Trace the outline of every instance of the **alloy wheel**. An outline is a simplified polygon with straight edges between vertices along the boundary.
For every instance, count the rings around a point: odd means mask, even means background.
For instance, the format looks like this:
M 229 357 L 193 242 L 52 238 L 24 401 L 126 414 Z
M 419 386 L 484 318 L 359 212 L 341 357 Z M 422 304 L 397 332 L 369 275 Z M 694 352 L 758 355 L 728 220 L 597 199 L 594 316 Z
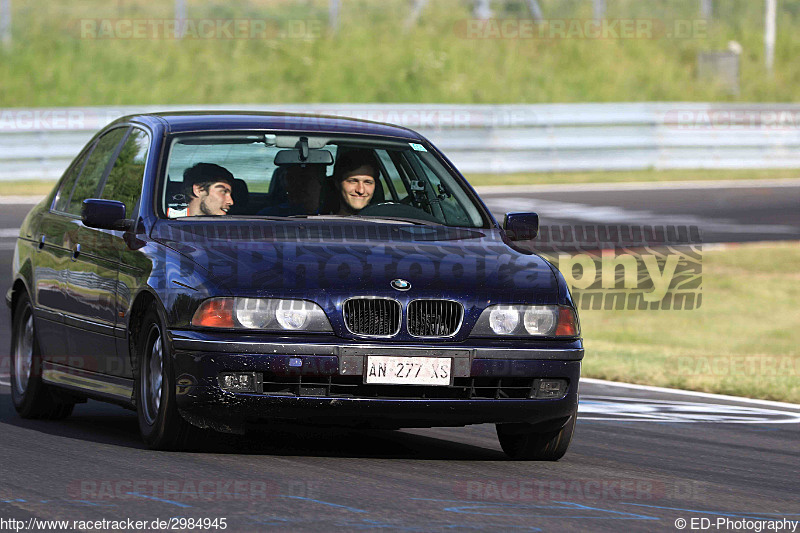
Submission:
M 141 380 L 141 394 L 143 402 L 145 420 L 152 425 L 158 417 L 161 401 L 163 378 L 163 348 L 160 330 L 157 325 L 153 324 L 147 337 L 147 341 L 144 352 L 143 369 L 144 374 Z
M 19 323 L 14 353 L 15 377 L 15 383 L 17 390 L 20 394 L 24 394 L 27 389 L 32 367 L 33 357 L 33 335 L 34 329 L 33 316 L 29 309 L 28 308 Z

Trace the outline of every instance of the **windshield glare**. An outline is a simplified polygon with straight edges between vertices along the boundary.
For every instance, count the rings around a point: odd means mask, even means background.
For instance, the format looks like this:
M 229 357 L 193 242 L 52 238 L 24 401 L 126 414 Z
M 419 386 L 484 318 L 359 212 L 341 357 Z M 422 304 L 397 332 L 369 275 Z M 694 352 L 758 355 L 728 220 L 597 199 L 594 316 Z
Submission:
M 293 217 L 334 216 L 352 216 L 407 220 L 416 222 L 466 227 L 487 227 L 481 211 L 455 177 L 421 144 L 376 138 L 370 140 L 299 134 L 290 135 L 249 134 L 225 135 L 182 135 L 172 139 L 168 156 L 167 175 L 160 192 L 162 212 L 169 218 L 200 216 Z

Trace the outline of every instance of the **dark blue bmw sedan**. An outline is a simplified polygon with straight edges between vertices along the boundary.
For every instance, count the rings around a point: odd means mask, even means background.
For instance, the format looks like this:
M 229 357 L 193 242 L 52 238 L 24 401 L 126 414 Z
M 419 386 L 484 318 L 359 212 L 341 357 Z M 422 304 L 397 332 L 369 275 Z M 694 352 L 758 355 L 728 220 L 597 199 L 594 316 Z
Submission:
M 567 451 L 575 426 L 582 347 L 577 312 L 561 273 L 529 249 L 539 227 L 534 213 L 508 213 L 501 227 L 448 159 L 420 134 L 391 125 L 331 117 L 272 114 L 205 113 L 150 114 L 120 118 L 95 136 L 71 164 L 51 194 L 31 211 L 22 225 L 13 262 L 13 285 L 6 298 L 12 310 L 12 397 L 17 411 L 25 418 L 66 418 L 86 398 L 108 401 L 136 410 L 143 439 L 153 449 L 180 449 L 204 429 L 240 434 L 257 425 L 287 423 L 386 428 L 453 426 L 494 423 L 503 450 L 514 459 L 558 460 Z

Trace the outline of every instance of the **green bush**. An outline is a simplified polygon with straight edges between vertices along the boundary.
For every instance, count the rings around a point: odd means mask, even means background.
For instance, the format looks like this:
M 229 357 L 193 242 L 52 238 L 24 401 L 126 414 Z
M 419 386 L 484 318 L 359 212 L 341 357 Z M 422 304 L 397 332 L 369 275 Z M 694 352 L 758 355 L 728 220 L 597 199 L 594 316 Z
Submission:
M 299 22 L 313 38 L 225 39 L 81 39 L 81 21 L 88 19 L 164 19 L 173 17 L 173 2 L 87 0 L 79 4 L 65 0 L 13 0 L 13 45 L 0 54 L 0 107 L 27 106 L 328 102 L 538 103 L 543 102 L 660 101 L 796 101 L 800 95 L 800 64 L 794 57 L 793 33 L 800 17 L 800 0 L 780 1 L 774 78 L 766 77 L 763 56 L 763 3 L 744 0 L 714 1 L 716 12 L 705 30 L 689 38 L 615 39 L 548 38 L 524 39 L 464 39 L 457 29 L 471 16 L 471 2 L 458 0 L 431 0 L 416 25 L 404 32 L 404 21 L 414 3 L 410 0 L 343 0 L 338 32 L 328 31 L 328 0 L 285 2 L 254 0 L 226 4 L 219 0 L 188 0 L 189 18 L 268 20 L 271 29 L 284 30 Z M 676 20 L 691 22 L 699 18 L 697 0 L 608 0 L 608 18 L 650 19 L 668 27 Z M 725 49 L 729 40 L 741 42 L 741 94 L 734 97 L 719 85 L 696 79 L 697 51 Z M 539 1 L 547 19 L 587 20 L 593 16 L 591 0 Z M 524 0 L 493 0 L 497 19 L 528 18 Z

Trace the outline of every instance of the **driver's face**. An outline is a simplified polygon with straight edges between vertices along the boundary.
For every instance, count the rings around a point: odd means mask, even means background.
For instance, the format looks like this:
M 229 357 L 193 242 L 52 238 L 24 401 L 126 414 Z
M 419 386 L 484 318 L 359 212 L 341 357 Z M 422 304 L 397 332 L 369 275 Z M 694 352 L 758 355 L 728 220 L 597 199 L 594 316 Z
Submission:
M 231 186 L 226 182 L 216 182 L 209 186 L 207 190 L 203 190 L 196 186 L 194 191 L 196 196 L 200 198 L 199 208 L 202 215 L 226 215 L 228 211 L 233 204 Z
M 375 178 L 371 175 L 372 171 L 371 167 L 367 165 L 363 165 L 355 170 L 345 173 L 344 178 L 340 183 L 340 191 L 341 197 L 348 211 L 357 212 L 364 208 L 368 205 L 374 194 L 375 188 Z

